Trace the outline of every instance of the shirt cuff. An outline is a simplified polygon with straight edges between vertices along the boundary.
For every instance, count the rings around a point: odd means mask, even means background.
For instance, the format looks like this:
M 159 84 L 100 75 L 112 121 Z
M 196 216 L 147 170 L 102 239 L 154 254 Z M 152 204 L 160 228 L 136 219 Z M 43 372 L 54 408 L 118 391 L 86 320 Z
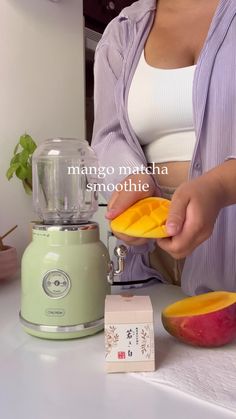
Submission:
M 232 159 L 236 159 L 236 155 L 229 155 L 231 156 L 227 156 L 224 160 L 225 161 Z

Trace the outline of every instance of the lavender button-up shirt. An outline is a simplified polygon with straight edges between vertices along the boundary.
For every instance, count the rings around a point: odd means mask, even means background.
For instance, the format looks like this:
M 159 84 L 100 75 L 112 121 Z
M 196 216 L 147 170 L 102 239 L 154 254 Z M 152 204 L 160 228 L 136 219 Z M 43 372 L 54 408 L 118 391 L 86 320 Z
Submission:
M 106 183 L 116 184 L 124 178 L 119 169 L 122 166 L 139 167 L 148 163 L 137 138 L 131 127 L 127 113 L 127 100 L 130 84 L 154 18 L 156 7 L 156 0 L 141 0 L 126 9 L 108 25 L 97 48 L 95 58 L 95 119 L 92 146 L 97 154 L 101 166 L 114 166 L 114 174 L 105 176 Z M 189 173 L 190 180 L 213 168 L 230 158 L 236 158 L 236 0 L 220 0 L 197 64 L 193 84 L 193 103 L 196 143 Z M 221 210 L 214 227 L 211 237 L 195 249 L 191 255 L 186 258 L 181 281 L 184 293 L 191 295 L 211 290 L 221 290 L 236 291 L 236 205 L 231 205 Z M 147 246 L 130 247 L 125 270 L 122 280 L 145 279 L 153 276 L 164 281 L 160 274 L 149 266 L 148 253 L 154 246 L 151 240 Z

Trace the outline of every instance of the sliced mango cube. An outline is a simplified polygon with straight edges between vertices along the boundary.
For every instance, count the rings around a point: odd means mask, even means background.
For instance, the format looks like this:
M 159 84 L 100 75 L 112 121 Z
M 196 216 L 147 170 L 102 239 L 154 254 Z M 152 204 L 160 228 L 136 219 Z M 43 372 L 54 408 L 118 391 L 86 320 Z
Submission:
M 160 197 L 149 197 L 141 200 L 137 202 L 117 217 L 111 221 L 111 227 L 114 232 L 120 233 L 135 237 L 155 238 L 159 238 L 168 237 L 165 225 L 168 215 L 170 205 L 170 201 Z

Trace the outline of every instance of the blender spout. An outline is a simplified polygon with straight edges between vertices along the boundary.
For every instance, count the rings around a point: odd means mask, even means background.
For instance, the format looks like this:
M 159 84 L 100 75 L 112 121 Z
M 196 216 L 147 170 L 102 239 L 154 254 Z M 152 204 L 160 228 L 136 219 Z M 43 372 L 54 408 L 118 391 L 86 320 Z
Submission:
M 117 258 L 118 263 L 118 267 L 117 268 L 114 272 L 114 275 L 118 275 L 122 273 L 124 271 L 125 261 L 126 256 L 128 252 L 127 247 L 123 245 L 119 245 L 121 246 L 117 246 L 114 250 L 114 253 Z
M 115 257 L 116 255 L 117 261 L 117 269 L 114 268 L 114 263 L 111 261 L 109 262 L 107 278 L 108 281 L 112 286 L 114 282 L 114 277 L 119 275 L 124 271 L 125 263 L 125 259 L 128 252 L 128 250 L 126 246 L 122 245 L 115 247 L 114 252 Z

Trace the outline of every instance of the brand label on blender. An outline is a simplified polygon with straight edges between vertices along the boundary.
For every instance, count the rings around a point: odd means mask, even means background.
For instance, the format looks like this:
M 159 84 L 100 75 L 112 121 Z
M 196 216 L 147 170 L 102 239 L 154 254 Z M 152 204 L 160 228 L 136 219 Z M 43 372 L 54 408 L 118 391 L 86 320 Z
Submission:
M 47 308 L 45 312 L 46 316 L 53 317 L 63 317 L 65 314 L 65 310 L 63 309 L 57 308 L 59 309 L 53 308 Z

